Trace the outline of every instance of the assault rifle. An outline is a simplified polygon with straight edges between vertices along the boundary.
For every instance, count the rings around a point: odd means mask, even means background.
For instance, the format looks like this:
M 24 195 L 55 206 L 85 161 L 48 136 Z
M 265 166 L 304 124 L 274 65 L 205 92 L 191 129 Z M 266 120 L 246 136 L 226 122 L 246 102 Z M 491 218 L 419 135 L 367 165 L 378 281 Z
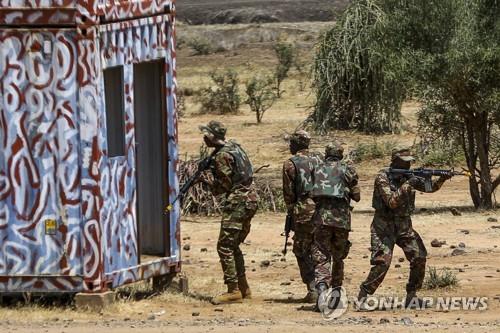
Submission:
M 399 169 L 389 168 L 387 172 L 390 175 L 394 175 L 394 174 L 407 176 L 405 177 L 409 178 L 414 177 L 418 178 L 423 179 L 425 187 L 426 192 L 432 192 L 432 176 L 445 176 L 449 177 L 458 176 L 464 176 L 471 177 L 471 173 L 465 170 L 460 172 L 453 169 L 449 170 L 429 169 L 422 168 L 410 169 Z
M 282 250 L 283 255 L 286 255 L 287 253 L 287 249 L 288 241 L 290 233 L 293 229 L 293 214 L 290 212 L 288 212 L 286 217 L 285 224 L 285 228 L 283 233 L 282 236 L 285 236 L 285 242 L 283 252 Z
M 173 208 L 175 203 L 180 200 L 182 203 L 182 201 L 189 190 L 196 182 L 199 179 L 203 172 L 207 170 L 210 166 L 215 155 L 219 151 L 216 148 L 209 156 L 199 162 L 198 165 L 197 171 L 183 184 L 173 202 L 168 205 L 165 209 L 165 213 L 170 212 Z

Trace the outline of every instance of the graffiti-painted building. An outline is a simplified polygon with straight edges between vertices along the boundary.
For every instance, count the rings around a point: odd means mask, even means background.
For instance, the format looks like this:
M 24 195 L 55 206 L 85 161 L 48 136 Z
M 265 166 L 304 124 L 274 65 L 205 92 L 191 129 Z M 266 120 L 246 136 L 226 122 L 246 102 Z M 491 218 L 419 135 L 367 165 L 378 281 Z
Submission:
M 173 274 L 180 270 L 179 210 L 176 206 L 168 215 L 163 209 L 177 193 L 177 142 L 175 50 L 175 0 L 0 0 L 0 292 L 99 292 L 142 279 Z

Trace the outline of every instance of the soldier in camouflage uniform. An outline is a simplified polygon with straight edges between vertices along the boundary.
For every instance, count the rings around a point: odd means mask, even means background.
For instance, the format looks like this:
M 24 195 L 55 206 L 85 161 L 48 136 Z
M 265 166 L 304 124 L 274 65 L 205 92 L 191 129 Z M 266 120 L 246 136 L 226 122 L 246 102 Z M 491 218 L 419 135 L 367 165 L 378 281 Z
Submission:
M 419 234 L 413 229 L 411 217 L 415 207 L 415 190 L 425 192 L 425 185 L 423 179 L 413 177 L 409 178 L 399 175 L 390 174 L 388 169 L 383 169 L 377 176 L 375 181 L 372 206 L 376 210 L 371 227 L 371 263 L 372 267 L 366 280 L 361 284 L 358 299 L 361 301 L 365 300 L 368 294 L 373 294 L 382 282 L 390 266 L 392 258 L 394 246 L 398 245 L 404 252 L 407 259 L 410 263 L 410 273 L 408 282 L 406 286 L 407 295 L 405 303 L 406 307 L 420 307 L 425 306 L 422 300 L 416 296 L 416 292 L 421 288 L 425 275 L 425 270 L 427 251 Z M 398 169 L 409 169 L 414 160 L 409 149 L 393 150 L 391 168 Z M 433 181 L 431 193 L 440 189 L 444 182 L 451 177 L 441 176 L 437 181 Z M 360 310 L 364 310 L 362 305 Z
M 288 212 L 292 215 L 294 228 L 293 245 L 293 251 L 297 260 L 302 280 L 307 286 L 307 294 L 305 298 L 305 302 L 315 302 L 317 298 L 317 294 L 315 290 L 314 273 L 314 265 L 311 251 L 314 227 L 311 222 L 315 207 L 315 203 L 310 196 L 310 192 L 312 189 L 312 172 L 322 160 L 321 154 L 309 151 L 310 136 L 305 130 L 298 130 L 289 137 L 290 152 L 294 155 L 283 163 L 283 190 L 284 200 L 287 206 Z
M 199 127 L 204 134 L 204 144 L 217 150 L 210 168 L 213 175 L 213 182 L 208 182 L 214 195 L 226 194 L 219 238 L 217 248 L 224 276 L 224 281 L 229 291 L 211 300 L 216 304 L 239 302 L 244 298 L 251 298 L 251 292 L 246 279 L 244 257 L 239 246 L 243 243 L 249 233 L 251 221 L 257 210 L 257 203 L 258 199 L 253 180 L 253 167 L 247 155 L 237 142 L 225 140 L 226 129 L 222 123 L 212 120 L 208 125 Z
M 313 257 L 315 265 L 315 279 L 317 292 L 320 294 L 330 288 L 337 288 L 342 286 L 344 275 L 344 264 L 343 260 L 347 257 L 351 244 L 348 239 L 351 228 L 351 208 L 350 203 L 351 199 L 360 202 L 360 189 L 358 183 L 358 176 L 353 166 L 342 161 L 343 157 L 343 148 L 339 143 L 335 142 L 326 147 L 325 154 L 325 162 L 314 171 L 314 187 L 311 195 L 316 203 L 316 208 L 313 218 L 313 222 L 315 226 L 313 250 Z

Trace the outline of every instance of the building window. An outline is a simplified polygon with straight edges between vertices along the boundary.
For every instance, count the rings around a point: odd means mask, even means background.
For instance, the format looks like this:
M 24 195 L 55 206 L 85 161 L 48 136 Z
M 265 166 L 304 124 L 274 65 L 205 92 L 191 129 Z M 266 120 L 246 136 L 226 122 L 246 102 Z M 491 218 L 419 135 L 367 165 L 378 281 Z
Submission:
M 108 148 L 108 156 L 110 157 L 125 156 L 125 131 L 124 96 L 123 73 L 123 66 L 109 68 L 104 70 L 104 83 L 106 111 L 107 144 Z

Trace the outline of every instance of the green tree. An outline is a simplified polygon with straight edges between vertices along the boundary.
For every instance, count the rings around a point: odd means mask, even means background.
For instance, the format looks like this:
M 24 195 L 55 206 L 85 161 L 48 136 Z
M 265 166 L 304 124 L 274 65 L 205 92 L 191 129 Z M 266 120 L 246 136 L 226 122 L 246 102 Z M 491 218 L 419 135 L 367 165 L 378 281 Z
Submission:
M 399 130 L 400 120 L 400 109 L 405 96 L 405 90 L 401 83 L 402 79 L 397 75 L 401 72 L 395 69 L 398 64 L 384 47 L 383 42 L 387 37 L 384 33 L 386 15 L 379 0 L 357 0 L 352 3 L 342 15 L 336 25 L 323 35 L 317 48 L 313 70 L 313 86 L 317 100 L 310 119 L 318 130 L 338 129 L 355 129 L 370 133 L 395 132 Z
M 238 113 L 241 101 L 238 88 L 239 82 L 238 74 L 234 70 L 230 69 L 225 71 L 214 71 L 210 73 L 210 77 L 212 80 L 214 85 L 201 90 L 197 99 L 201 104 L 201 112 L 224 114 L 231 113 Z
M 263 77 L 255 76 L 245 83 L 247 98 L 245 103 L 249 105 L 251 110 L 256 113 L 257 124 L 260 124 L 265 113 L 274 103 L 277 97 L 274 91 L 274 86 L 273 79 L 268 77 Z
M 401 62 L 406 64 L 405 74 L 413 80 L 413 93 L 424 105 L 419 114 L 420 133 L 439 140 L 450 140 L 459 144 L 464 153 L 468 169 L 473 175 L 469 181 L 471 197 L 475 208 L 493 208 L 495 190 L 500 184 L 500 175 L 493 176 L 500 165 L 500 1 L 492 0 L 417 0 L 409 1 L 383 0 L 390 14 L 387 24 L 387 35 L 392 37 L 386 47 L 402 58 Z
M 278 42 L 273 46 L 278 62 L 274 74 L 276 95 L 279 99 L 283 92 L 281 89 L 282 82 L 287 78 L 290 70 L 294 63 L 296 57 L 297 51 L 294 45 L 288 43 L 282 42 Z

